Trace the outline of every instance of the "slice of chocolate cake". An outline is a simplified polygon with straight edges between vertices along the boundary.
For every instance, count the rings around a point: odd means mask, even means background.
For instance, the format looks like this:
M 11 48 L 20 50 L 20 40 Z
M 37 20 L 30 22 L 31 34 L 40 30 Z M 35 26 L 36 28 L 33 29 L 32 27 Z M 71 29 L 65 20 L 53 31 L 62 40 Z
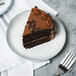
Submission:
M 23 46 L 26 48 L 31 48 L 32 47 L 43 43 L 49 41 L 54 38 L 55 34 L 54 25 L 52 19 L 52 17 L 47 14 L 47 13 L 40 9 L 37 8 L 39 7 L 34 7 L 36 8 L 32 8 L 31 12 L 26 25 L 22 36 L 23 36 Z

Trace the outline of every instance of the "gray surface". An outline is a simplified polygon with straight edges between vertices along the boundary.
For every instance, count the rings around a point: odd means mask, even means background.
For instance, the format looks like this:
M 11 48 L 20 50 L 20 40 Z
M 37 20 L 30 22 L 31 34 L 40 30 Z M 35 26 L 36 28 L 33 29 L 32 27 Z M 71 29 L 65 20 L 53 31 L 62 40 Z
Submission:
M 51 63 L 36 70 L 35 69 L 35 74 L 34 72 L 35 76 L 54 76 L 54 75 L 56 71 L 57 67 L 65 55 L 70 48 L 71 50 L 76 52 L 75 48 L 76 50 L 76 0 L 44 0 L 48 5 L 52 7 L 57 11 L 59 12 L 59 13 L 58 17 L 60 18 L 64 25 L 66 29 L 67 33 L 67 40 L 65 46 L 61 52 L 55 57 L 52 59 L 52 63 Z M 76 61 L 75 63 L 72 67 L 66 74 L 65 74 L 61 76 L 76 76 Z
M 66 43 L 63 49 L 57 56 L 52 59 L 52 63 L 49 64 L 43 67 L 36 70 L 35 71 L 35 76 L 54 76 L 54 74 L 56 71 L 57 67 L 65 55 L 69 49 L 70 49 L 75 52 L 76 52 L 75 48 L 76 50 L 76 0 L 44 0 L 48 5 L 52 7 L 57 11 L 59 12 L 58 18 L 59 17 L 60 18 L 64 25 L 66 29 L 67 34 L 67 38 Z M 65 74 L 61 76 L 76 76 L 76 61 L 75 63 L 72 67 L 66 74 Z

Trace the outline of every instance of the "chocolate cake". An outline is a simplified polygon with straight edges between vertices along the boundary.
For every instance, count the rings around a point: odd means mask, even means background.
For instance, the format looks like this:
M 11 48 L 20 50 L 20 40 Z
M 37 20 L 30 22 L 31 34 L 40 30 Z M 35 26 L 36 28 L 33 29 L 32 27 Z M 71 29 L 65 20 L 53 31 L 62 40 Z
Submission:
M 55 33 L 53 21 L 51 16 L 44 11 L 40 9 L 37 9 L 39 8 L 35 6 L 35 8 L 32 8 L 31 12 L 25 27 L 24 29 L 23 36 L 22 34 L 23 40 L 22 39 L 23 42 L 23 46 L 26 48 L 30 48 L 35 46 L 49 41 L 55 37 Z

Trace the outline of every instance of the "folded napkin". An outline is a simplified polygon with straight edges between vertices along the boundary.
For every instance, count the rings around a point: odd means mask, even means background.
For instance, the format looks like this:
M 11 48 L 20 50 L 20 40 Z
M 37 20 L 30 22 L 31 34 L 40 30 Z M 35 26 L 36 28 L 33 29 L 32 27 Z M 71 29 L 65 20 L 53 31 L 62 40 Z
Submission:
M 1 30 L 0 31 L 0 72 L 5 70 L 16 66 L 20 64 L 21 64 L 21 63 L 17 56 L 13 53 L 12 52 L 8 46 L 7 43 L 6 39 Z
M 24 11 L 29 10 L 33 7 L 35 6 L 33 5 L 36 5 L 40 8 L 45 10 L 45 6 L 47 9 L 46 10 L 51 13 L 55 15 L 59 14 L 47 5 L 41 0 L 14 0 L 14 2 L 12 8 L 5 14 L 2 16 L 6 19 L 4 20 L 3 21 L 5 21 L 6 20 L 8 24 L 10 22 L 12 18 L 16 16 L 18 14 Z M 2 76 L 5 76 L 7 72 L 8 72 L 7 76 L 18 76 L 16 75 L 21 76 L 25 76 L 23 75 L 28 76 L 32 76 L 33 75 L 32 71 L 50 62 L 48 59 L 48 61 L 40 62 L 33 62 L 29 61 L 29 63 L 27 60 L 17 56 L 18 57 L 18 61 L 19 59 L 22 64 L 20 64 L 20 65 L 13 68 L 11 66 L 9 67 L 13 69 L 10 69 L 7 71 L 1 73 Z M 1 27 L 3 32 L 6 33 L 5 29 L 6 30 L 7 29 L 6 26 L 7 24 L 4 22 L 2 22 L 2 20 L 0 20 L 2 23 L 2 26 Z M 11 60 L 11 56 L 10 59 L 8 60 Z M 8 59 L 7 57 L 6 62 Z M 6 54 L 8 53 L 6 52 L 5 52 Z M 14 58 L 16 55 L 13 57 Z M 26 74 L 29 73 L 31 74 Z M 29 65 L 30 63 L 30 67 Z
M 2 76 L 33 76 L 33 66 L 32 65 L 34 64 L 28 61 L 26 63 L 22 63 L 20 66 L 13 68 L 9 70 L 8 69 L 8 73 L 7 71 L 2 72 L 1 75 Z M 28 67 L 28 65 L 29 65 L 29 66 Z
M 30 7 L 38 6 L 39 8 L 45 11 L 54 15 L 55 16 L 59 13 L 57 12 L 53 9 L 50 7 L 45 3 L 41 0 L 26 0 Z

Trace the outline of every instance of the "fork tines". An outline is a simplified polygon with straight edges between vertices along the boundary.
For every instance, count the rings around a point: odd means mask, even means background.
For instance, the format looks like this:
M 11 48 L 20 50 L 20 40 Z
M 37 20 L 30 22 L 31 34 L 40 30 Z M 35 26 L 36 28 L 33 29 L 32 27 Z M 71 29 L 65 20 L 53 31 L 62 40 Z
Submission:
M 68 71 L 75 61 L 76 59 L 76 54 L 74 52 L 70 51 L 69 51 L 62 61 L 60 65 L 58 66 L 61 68 L 65 71 Z

